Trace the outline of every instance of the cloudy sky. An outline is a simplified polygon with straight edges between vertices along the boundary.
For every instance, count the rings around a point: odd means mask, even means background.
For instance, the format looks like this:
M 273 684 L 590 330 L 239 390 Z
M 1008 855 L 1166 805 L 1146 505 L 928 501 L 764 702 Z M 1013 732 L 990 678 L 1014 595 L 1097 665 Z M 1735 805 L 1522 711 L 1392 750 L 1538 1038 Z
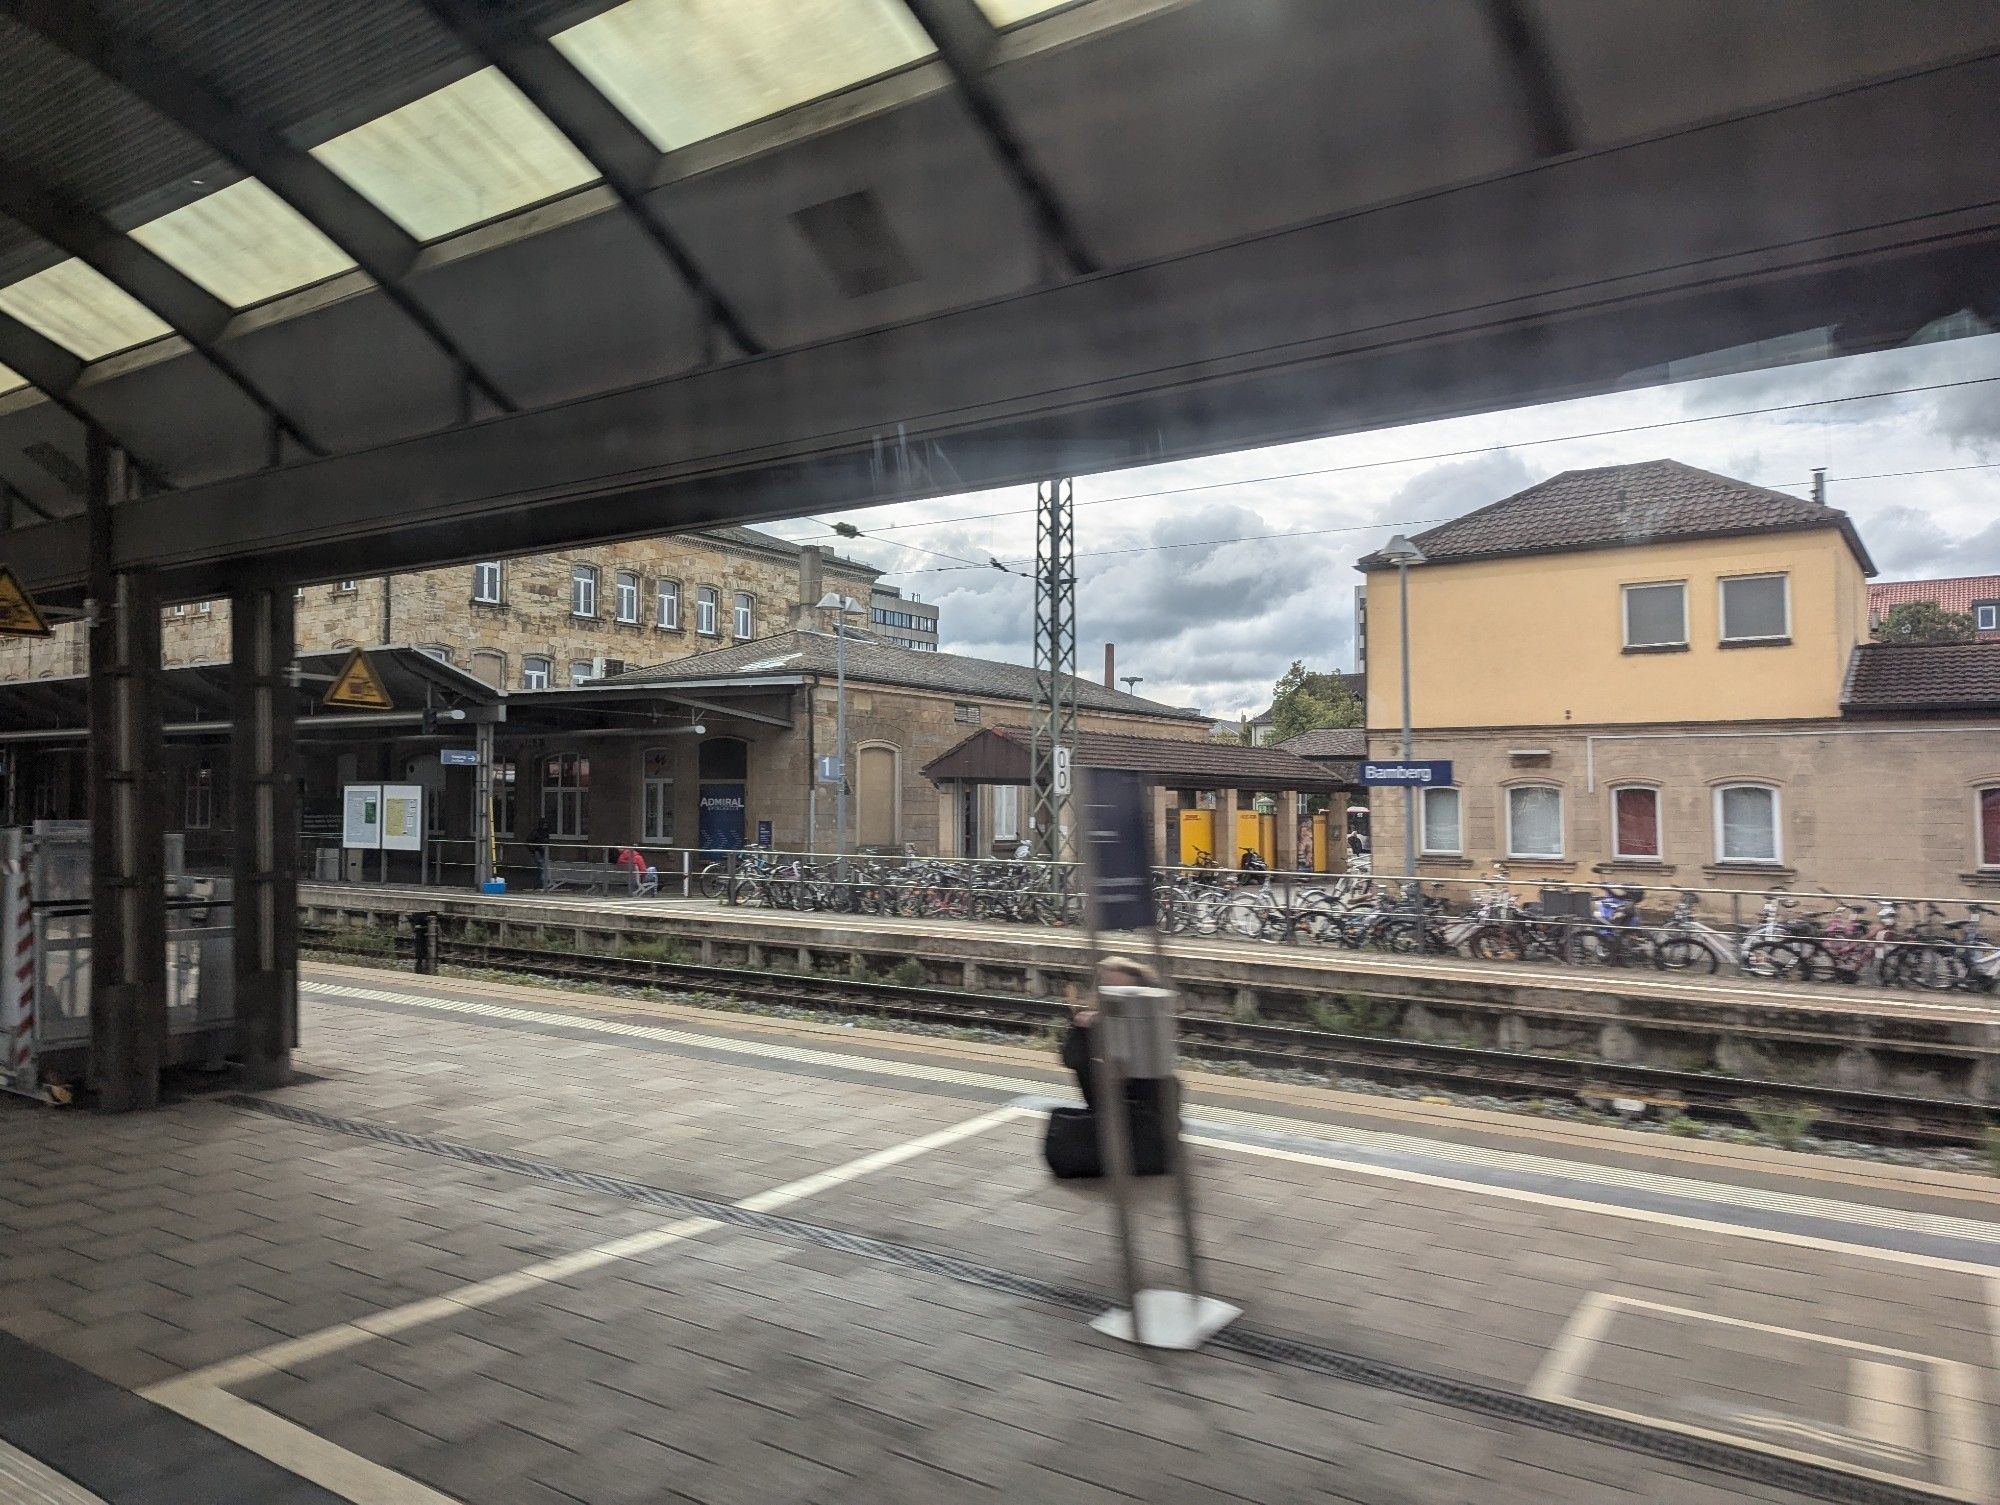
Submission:
M 1080 673 L 1100 674 L 1104 641 L 1117 642 L 1120 673 L 1144 676 L 1137 693 L 1228 718 L 1262 709 L 1275 679 L 1296 658 L 1317 669 L 1353 668 L 1353 561 L 1398 531 L 1412 531 L 1505 496 L 1563 470 L 1666 457 L 1804 495 L 1816 466 L 1829 470 L 1829 501 L 1852 514 L 1885 579 L 2000 571 L 2000 379 L 2000 343 L 1993 335 L 1165 465 L 1076 479 Z M 987 568 L 967 568 L 940 554 L 1031 568 L 1034 550 L 1033 488 L 1012 488 L 842 514 L 867 536 L 842 550 L 888 570 L 887 582 L 937 604 L 947 651 L 1031 662 L 1033 581 Z M 770 529 L 799 541 L 833 542 L 825 526 L 803 519 Z

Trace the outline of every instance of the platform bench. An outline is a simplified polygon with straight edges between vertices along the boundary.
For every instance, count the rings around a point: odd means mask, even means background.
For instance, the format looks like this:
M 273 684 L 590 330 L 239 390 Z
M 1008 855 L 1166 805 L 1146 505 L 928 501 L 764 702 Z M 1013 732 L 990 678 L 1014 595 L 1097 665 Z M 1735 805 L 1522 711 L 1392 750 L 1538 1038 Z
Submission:
M 652 896 L 658 893 L 657 879 L 649 880 L 633 873 L 630 868 L 611 863 L 550 861 L 541 887 L 544 892 L 568 888 L 579 888 L 591 893 L 608 894 L 614 885 L 627 890 L 634 896 Z

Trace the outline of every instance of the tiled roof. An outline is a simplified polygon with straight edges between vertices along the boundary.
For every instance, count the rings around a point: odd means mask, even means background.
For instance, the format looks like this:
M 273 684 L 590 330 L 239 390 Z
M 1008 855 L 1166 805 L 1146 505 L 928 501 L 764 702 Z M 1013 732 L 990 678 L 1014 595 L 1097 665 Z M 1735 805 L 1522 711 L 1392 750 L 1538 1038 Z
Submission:
M 1276 792 L 1287 790 L 1321 792 L 1345 787 L 1348 782 L 1321 766 L 1278 748 L 1223 744 L 1197 738 L 1177 738 L 1080 731 L 1075 756 L 1080 767 L 1131 771 L 1155 776 L 1171 786 L 1177 779 L 1184 788 L 1230 788 Z M 924 767 L 924 774 L 935 781 L 959 778 L 981 782 L 1027 782 L 1031 733 L 1025 728 L 994 727 L 975 732 Z
M 1864 644 L 1853 649 L 1842 697 L 1844 707 L 1856 711 L 2000 711 L 2000 640 L 1951 644 Z
M 1839 528 L 1867 574 L 1875 568 L 1846 514 L 1816 502 L 1664 459 L 1639 463 L 1564 472 L 1516 494 L 1415 535 L 1414 540 L 1432 562 L 1447 562 L 1639 545 L 1668 538 L 1694 538 Z M 1389 567 L 1377 552 L 1358 561 L 1363 570 Z
M 2000 602 L 2000 574 L 1927 580 L 1912 580 L 1868 583 L 1868 596 L 1871 621 L 1879 621 L 1893 606 L 1920 601 L 1933 601 L 1944 611 L 1971 615 L 1975 602 Z M 1981 636 L 2000 636 L 2000 632 L 1989 632 Z
M 1276 744 L 1279 749 L 1307 759 L 1352 758 L 1358 759 L 1366 756 L 1366 733 L 1361 728 L 1323 728 L 1306 732 Z
M 850 681 L 1031 702 L 1035 695 L 1035 670 L 1026 666 L 937 652 L 919 652 L 850 635 L 845 650 L 845 673 Z M 612 685 L 650 684 L 764 674 L 816 674 L 831 678 L 836 672 L 836 642 L 831 633 L 795 630 L 698 654 L 657 667 L 632 670 L 597 683 Z M 1151 701 L 1077 678 L 1079 709 L 1206 721 L 1198 712 Z
M 748 527 L 737 525 L 724 525 L 697 530 L 695 535 L 720 543 L 793 558 L 803 552 L 804 545 Z M 825 555 L 825 563 L 872 576 L 879 576 L 882 572 L 879 568 L 829 551 Z

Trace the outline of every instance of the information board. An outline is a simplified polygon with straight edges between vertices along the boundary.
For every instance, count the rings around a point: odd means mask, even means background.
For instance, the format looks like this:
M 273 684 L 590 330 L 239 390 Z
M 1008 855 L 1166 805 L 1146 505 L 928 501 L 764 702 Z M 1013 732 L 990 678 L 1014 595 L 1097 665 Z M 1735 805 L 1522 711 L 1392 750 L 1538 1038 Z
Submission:
M 1453 782 L 1453 766 L 1450 760 L 1367 760 L 1360 765 L 1358 783 L 1363 787 L 1449 787 Z
M 424 831 L 424 787 L 416 784 L 386 784 L 381 786 L 381 848 L 390 851 L 418 851 L 422 850 Z
M 1084 775 L 1080 821 L 1091 923 L 1098 932 L 1134 931 L 1152 928 L 1155 921 L 1150 843 L 1151 789 L 1142 775 L 1125 771 L 1087 769 Z
M 378 850 L 382 845 L 382 784 L 353 784 L 343 786 L 343 807 L 342 846 L 347 849 Z

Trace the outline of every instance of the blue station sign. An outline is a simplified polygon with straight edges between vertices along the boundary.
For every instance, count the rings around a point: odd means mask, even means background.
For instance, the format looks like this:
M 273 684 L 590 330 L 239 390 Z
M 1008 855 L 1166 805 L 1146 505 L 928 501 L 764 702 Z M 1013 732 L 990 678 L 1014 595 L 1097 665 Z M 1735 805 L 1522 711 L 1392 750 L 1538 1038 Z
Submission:
M 1364 787 L 1415 787 L 1450 786 L 1453 782 L 1453 766 L 1450 760 L 1372 761 L 1364 760 L 1360 765 L 1359 783 Z

